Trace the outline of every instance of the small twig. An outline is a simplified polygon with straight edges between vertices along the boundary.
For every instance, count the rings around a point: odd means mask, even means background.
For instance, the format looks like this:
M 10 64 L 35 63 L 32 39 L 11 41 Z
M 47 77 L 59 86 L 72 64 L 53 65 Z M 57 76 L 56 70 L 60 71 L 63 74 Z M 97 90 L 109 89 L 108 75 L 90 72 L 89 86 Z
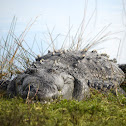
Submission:
M 33 100 L 36 95 L 37 95 L 39 87 L 38 87 L 36 92 L 35 95 L 30 99 Z
M 29 83 L 29 88 L 27 96 L 26 103 L 28 103 L 29 105 L 30 101 L 29 97 L 30 91 L 30 85 Z

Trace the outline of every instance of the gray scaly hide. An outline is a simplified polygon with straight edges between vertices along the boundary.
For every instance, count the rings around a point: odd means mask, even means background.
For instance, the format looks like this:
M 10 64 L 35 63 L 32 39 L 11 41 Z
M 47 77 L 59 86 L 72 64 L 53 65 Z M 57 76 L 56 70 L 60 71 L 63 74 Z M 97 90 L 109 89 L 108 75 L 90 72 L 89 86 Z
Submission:
M 105 91 L 117 87 L 124 81 L 124 75 L 123 71 L 119 68 L 117 64 L 113 62 L 108 60 L 108 56 L 105 54 L 99 54 L 95 51 L 90 52 L 82 51 L 64 51 L 59 50 L 61 51 L 50 52 L 46 55 L 37 58 L 35 62 L 23 73 L 19 75 L 10 82 L 7 87 L 7 94 L 11 96 L 19 95 L 20 96 L 27 99 L 27 95 L 29 98 L 33 98 L 37 97 L 39 101 L 40 100 L 48 101 L 49 100 L 58 98 L 60 95 L 64 99 L 72 99 L 83 100 L 84 98 L 89 96 L 90 94 L 89 88 L 94 88 L 101 91 Z

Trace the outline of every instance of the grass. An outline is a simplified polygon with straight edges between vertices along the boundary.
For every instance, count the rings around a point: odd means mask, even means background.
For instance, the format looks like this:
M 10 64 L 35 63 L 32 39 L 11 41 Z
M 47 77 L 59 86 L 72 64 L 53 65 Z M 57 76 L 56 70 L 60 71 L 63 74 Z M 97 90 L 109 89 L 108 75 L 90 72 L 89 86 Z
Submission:
M 126 97 L 120 95 L 118 99 L 117 98 L 117 97 L 110 93 L 108 94 L 102 94 L 97 91 L 93 90 L 92 93 L 91 98 L 84 101 L 66 100 L 57 100 L 51 103 L 42 104 L 39 102 L 34 103 L 30 104 L 26 104 L 24 99 L 19 98 L 15 98 L 11 99 L 1 98 L 0 101 L 0 125 L 3 126 L 24 126 L 22 125 L 29 126 L 72 126 L 76 125 L 81 126 L 124 126 L 126 123 Z

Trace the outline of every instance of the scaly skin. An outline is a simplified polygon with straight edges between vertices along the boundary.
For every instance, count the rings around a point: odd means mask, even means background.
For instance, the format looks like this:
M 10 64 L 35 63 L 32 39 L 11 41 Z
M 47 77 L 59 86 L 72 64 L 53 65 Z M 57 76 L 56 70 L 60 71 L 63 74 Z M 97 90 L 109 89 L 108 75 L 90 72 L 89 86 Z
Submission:
M 120 86 L 120 85 L 124 80 L 125 77 L 123 71 L 119 68 L 117 64 L 111 61 L 109 61 L 108 56 L 105 54 L 99 54 L 95 51 L 89 52 L 83 51 L 85 50 L 79 51 L 69 51 L 59 50 L 61 51 L 50 52 L 42 57 L 38 57 L 34 63 L 23 73 L 19 75 L 10 82 L 7 88 L 7 92 L 9 96 L 19 95 L 25 99 L 28 95 L 30 99 L 31 98 L 35 98 L 37 95 L 37 99 L 47 101 L 51 99 L 54 99 L 60 96 L 64 99 L 72 99 L 83 100 L 84 98 L 89 96 L 90 94 L 89 88 L 94 88 L 101 91 L 105 91 L 108 90 L 113 89 Z

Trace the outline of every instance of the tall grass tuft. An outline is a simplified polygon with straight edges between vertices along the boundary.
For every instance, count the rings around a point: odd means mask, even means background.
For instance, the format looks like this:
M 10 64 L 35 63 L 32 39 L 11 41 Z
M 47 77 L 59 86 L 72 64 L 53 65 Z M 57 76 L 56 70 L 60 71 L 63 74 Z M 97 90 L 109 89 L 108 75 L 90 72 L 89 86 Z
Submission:
M 14 17 L 11 24 L 10 28 L 7 35 L 6 39 L 2 38 L 0 42 L 0 53 L 1 51 L 0 58 L 0 79 L 4 78 L 5 79 L 10 79 L 12 76 L 13 75 L 23 72 L 31 63 L 36 56 L 36 54 L 29 48 L 30 51 L 27 51 L 24 46 L 23 48 L 23 43 L 27 43 L 26 42 L 24 39 L 27 34 L 27 33 L 30 29 L 36 20 L 36 18 L 33 22 L 29 22 L 29 23 L 19 37 L 16 36 L 14 32 L 15 31 L 16 21 L 17 21 L 16 17 Z

